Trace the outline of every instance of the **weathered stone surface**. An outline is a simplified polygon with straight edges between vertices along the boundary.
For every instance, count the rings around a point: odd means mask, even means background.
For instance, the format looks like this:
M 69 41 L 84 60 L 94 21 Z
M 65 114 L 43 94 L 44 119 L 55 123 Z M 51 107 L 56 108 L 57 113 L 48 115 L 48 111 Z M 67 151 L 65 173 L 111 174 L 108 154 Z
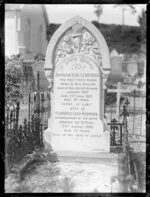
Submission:
M 47 151 L 53 151 L 53 150 L 50 144 L 45 141 L 44 142 L 44 150 Z
M 44 142 L 44 148 L 43 152 L 45 156 L 46 154 L 46 157 L 47 161 L 52 162 L 58 162 L 59 161 L 58 158 L 57 154 L 54 152 L 50 144 L 45 141 Z
M 51 93 L 51 116 L 49 120 L 49 124 L 44 136 L 45 140 L 50 143 L 55 151 L 76 151 L 87 152 L 94 151 L 109 152 L 110 150 L 109 132 L 104 132 L 104 95 L 105 81 L 110 68 L 110 62 L 108 48 L 104 38 L 101 34 L 92 24 L 80 17 L 75 17 L 61 26 L 57 32 L 55 33 L 48 46 L 46 57 L 45 70 L 46 68 L 46 75 L 49 81 L 49 71 L 51 77 L 51 69 L 53 69 L 53 89 Z

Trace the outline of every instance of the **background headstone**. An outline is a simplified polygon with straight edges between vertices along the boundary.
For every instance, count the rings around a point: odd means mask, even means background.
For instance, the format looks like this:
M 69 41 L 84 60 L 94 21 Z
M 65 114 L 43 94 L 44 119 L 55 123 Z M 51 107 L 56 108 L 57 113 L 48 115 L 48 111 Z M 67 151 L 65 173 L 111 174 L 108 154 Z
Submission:
M 115 49 L 113 49 L 110 54 L 110 57 L 119 56 L 119 54 L 117 50 Z
M 40 90 L 46 91 L 48 90 L 48 86 L 49 84 L 47 79 L 45 75 L 44 68 L 44 61 L 38 61 L 33 64 L 32 65 L 34 78 L 35 80 L 35 89 L 37 89 L 37 75 L 39 71 L 39 78 Z

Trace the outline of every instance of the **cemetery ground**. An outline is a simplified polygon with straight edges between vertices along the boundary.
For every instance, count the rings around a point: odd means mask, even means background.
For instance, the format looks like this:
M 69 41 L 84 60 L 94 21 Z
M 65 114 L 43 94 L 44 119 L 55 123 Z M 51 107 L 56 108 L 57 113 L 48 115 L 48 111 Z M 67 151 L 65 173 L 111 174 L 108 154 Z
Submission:
M 28 155 L 15 165 L 13 170 L 5 180 L 5 193 L 44 193 L 51 192 L 49 193 L 66 192 L 90 192 L 94 193 L 101 192 L 99 193 L 105 192 L 109 193 L 114 192 L 119 192 L 119 187 L 117 181 L 111 183 L 112 178 L 117 175 L 118 171 L 118 153 L 113 153 L 113 156 L 110 158 L 106 156 L 106 159 L 103 155 L 99 160 L 97 155 L 95 158 L 86 158 L 86 156 L 79 157 L 76 159 L 72 156 L 69 160 L 64 157 L 59 158 L 54 154 L 52 149 L 46 143 L 46 148 L 50 149 L 46 152 L 42 150 L 36 152 Z M 142 124 L 142 132 L 141 136 L 138 131 L 140 126 L 140 116 L 136 114 L 135 119 L 136 125 L 134 129 L 134 134 L 132 134 L 133 126 L 133 116 L 129 116 L 128 120 L 129 138 L 129 145 L 133 148 L 132 155 L 132 159 L 137 162 L 136 168 L 137 172 L 134 172 L 134 176 L 138 176 L 139 181 L 138 186 L 140 188 L 140 192 L 145 192 L 146 182 L 145 184 L 146 168 L 146 142 L 145 117 L 144 113 Z M 20 115 L 22 119 L 28 115 L 27 104 L 24 103 L 20 109 Z M 134 183 L 134 187 L 137 188 L 137 184 L 138 183 Z M 132 191 L 137 191 L 136 189 Z
M 49 193 L 58 192 L 90 192 L 94 193 L 99 192 L 107 192 L 107 193 L 120 191 L 120 186 L 118 183 L 117 178 L 113 181 L 113 177 L 117 177 L 118 173 L 119 169 L 118 161 L 119 153 L 112 153 L 112 156 L 105 155 L 101 154 L 99 159 L 97 154 L 95 157 L 87 157 L 83 155 L 77 159 L 71 155 L 68 161 L 65 157 L 57 158 L 57 156 L 49 146 L 45 142 L 46 150 L 42 148 L 34 150 L 23 157 L 20 161 L 14 164 L 8 175 L 5 180 L 5 192 L 8 193 L 44 193 L 51 192 Z M 135 179 L 131 192 L 145 192 L 146 168 L 145 156 L 146 152 L 146 117 L 145 112 L 139 113 L 133 113 L 129 114 L 128 120 L 129 144 L 133 149 L 131 153 L 131 163 L 131 174 L 133 174 Z M 29 112 L 29 98 L 27 97 L 20 103 L 19 120 L 19 125 L 24 123 L 24 117 L 28 120 Z M 116 111 L 110 108 L 106 111 L 107 123 L 110 123 L 113 118 L 117 118 Z M 32 105 L 30 105 L 31 110 L 30 119 L 33 112 Z M 124 121 L 120 117 L 120 122 Z M 26 147 L 30 144 L 24 145 Z M 134 130 L 133 127 L 133 122 L 134 124 Z

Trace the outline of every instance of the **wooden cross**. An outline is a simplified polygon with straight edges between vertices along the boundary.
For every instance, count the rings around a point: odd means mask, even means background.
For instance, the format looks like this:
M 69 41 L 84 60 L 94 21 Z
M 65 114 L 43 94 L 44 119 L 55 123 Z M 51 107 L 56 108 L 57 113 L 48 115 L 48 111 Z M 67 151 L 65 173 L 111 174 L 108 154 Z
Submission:
M 107 92 L 116 93 L 117 93 L 117 106 L 116 104 L 117 108 L 117 109 L 116 113 L 118 118 L 118 122 L 120 117 L 119 111 L 120 107 L 120 99 L 121 93 L 130 93 L 131 91 L 131 89 L 121 89 L 121 84 L 119 81 L 117 84 L 117 89 L 107 89 Z

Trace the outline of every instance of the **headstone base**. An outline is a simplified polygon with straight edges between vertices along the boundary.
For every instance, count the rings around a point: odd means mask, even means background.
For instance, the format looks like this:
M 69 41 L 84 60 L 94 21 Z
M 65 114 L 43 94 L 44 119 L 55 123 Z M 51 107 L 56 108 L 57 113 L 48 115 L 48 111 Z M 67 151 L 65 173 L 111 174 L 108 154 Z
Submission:
M 68 150 L 74 152 L 91 152 L 89 153 L 96 152 L 110 152 L 110 136 L 109 132 L 105 131 L 100 137 L 80 138 L 75 138 L 70 140 L 70 138 L 65 136 L 66 137 L 60 136 L 61 137 L 56 136 L 56 137 L 52 135 L 50 128 L 48 128 L 44 133 L 44 140 L 51 145 L 53 149 L 55 152 L 68 151 Z

